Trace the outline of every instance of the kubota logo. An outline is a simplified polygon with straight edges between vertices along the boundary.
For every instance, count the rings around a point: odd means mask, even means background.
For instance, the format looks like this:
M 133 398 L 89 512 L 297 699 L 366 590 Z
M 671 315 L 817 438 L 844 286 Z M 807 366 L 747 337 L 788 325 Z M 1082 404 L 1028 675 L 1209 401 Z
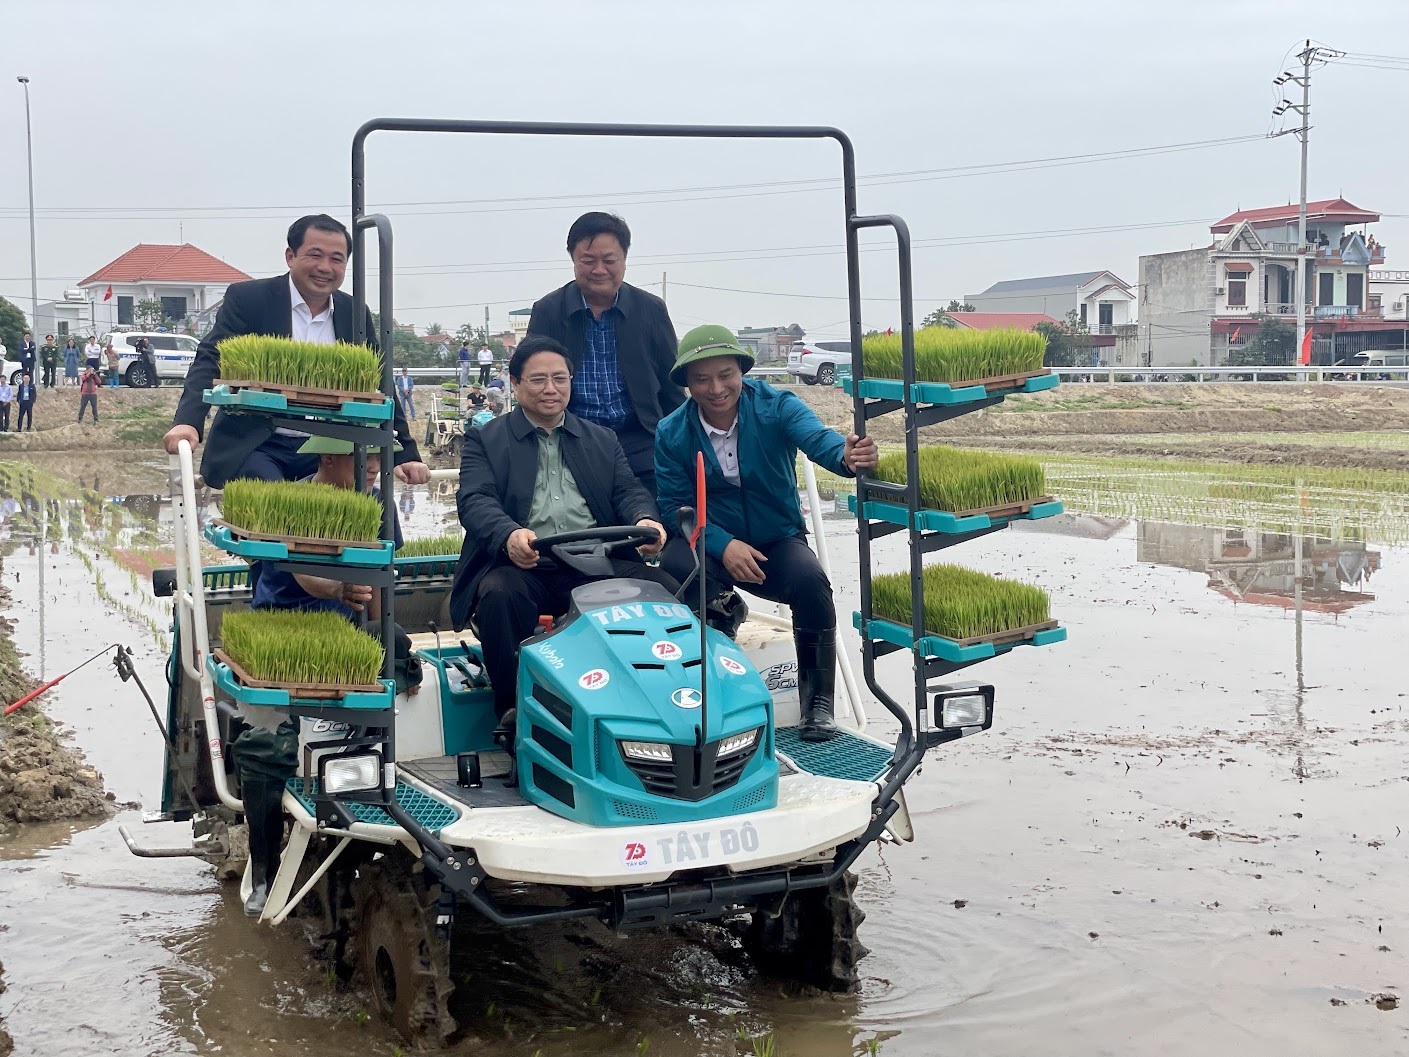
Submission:
M 649 856 L 647 847 L 644 843 L 636 842 L 628 842 L 623 845 L 621 857 L 622 864 L 628 868 L 639 868 L 649 865 Z
M 693 688 L 680 688 L 673 693 L 671 699 L 676 706 L 686 709 L 700 708 L 702 699 L 700 691 Z

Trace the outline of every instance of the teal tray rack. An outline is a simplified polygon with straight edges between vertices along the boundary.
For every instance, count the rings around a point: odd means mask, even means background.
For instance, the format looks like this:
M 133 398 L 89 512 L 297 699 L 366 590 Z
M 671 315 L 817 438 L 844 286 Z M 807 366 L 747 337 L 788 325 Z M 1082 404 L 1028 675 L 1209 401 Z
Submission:
M 216 547 L 249 560 L 290 561 L 364 568 L 385 568 L 393 555 L 394 546 L 391 542 L 381 541 L 344 548 L 341 554 L 320 554 L 291 551 L 285 541 L 242 539 L 235 536 L 229 526 L 210 524 L 204 530 L 204 538 Z
M 867 631 L 870 638 L 913 650 L 923 656 L 937 658 L 955 664 L 967 665 L 1009 652 L 1015 646 L 1042 646 L 1064 641 L 1067 637 L 1066 628 L 1059 626 L 1035 632 L 1029 637 L 1007 643 L 979 642 L 967 645 L 941 636 L 925 635 L 915 640 L 911 628 L 880 618 L 871 618 Z M 857 610 L 853 615 L 853 626 L 861 632 L 863 622 L 861 613 Z
M 1053 373 L 1030 378 L 1013 387 L 989 389 L 982 385 L 955 387 L 942 383 L 920 382 L 911 387 L 913 403 L 921 404 L 956 405 L 1022 393 L 1034 393 L 1057 387 L 1061 378 Z M 837 384 L 851 397 L 904 401 L 905 389 L 903 380 L 867 378 L 860 383 L 860 393 L 855 392 L 854 379 L 848 376 L 839 379 Z
M 389 398 L 380 403 L 360 401 L 343 401 L 337 410 L 293 402 L 283 393 L 246 389 L 231 391 L 226 385 L 220 384 L 203 392 L 204 402 L 210 405 L 235 410 L 248 410 L 266 413 L 283 414 L 324 421 L 363 425 L 382 423 L 393 417 L 393 404 Z
M 303 698 L 294 696 L 286 689 L 249 687 L 241 684 L 228 666 L 212 655 L 206 659 L 207 669 L 217 687 L 242 704 L 287 709 L 344 709 L 358 711 L 389 711 L 393 706 L 395 695 L 395 682 L 388 680 L 378 680 L 384 689 L 380 692 L 352 692 L 338 698 Z
M 1047 503 L 1034 504 L 1028 512 L 999 516 L 980 513 L 962 517 L 949 512 L 925 509 L 916 512 L 913 527 L 920 530 L 933 531 L 948 535 L 954 535 L 985 530 L 1017 520 L 1036 520 L 1063 513 L 1063 503 L 1055 500 Z M 866 517 L 906 527 L 908 510 L 903 504 L 872 500 L 865 503 Z M 847 499 L 848 511 L 856 516 L 859 504 L 855 494 L 850 494 Z

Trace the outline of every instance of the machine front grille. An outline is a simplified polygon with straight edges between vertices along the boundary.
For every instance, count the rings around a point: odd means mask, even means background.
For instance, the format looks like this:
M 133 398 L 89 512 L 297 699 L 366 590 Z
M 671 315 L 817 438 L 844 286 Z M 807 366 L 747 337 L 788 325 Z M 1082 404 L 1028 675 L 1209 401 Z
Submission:
M 694 745 L 673 745 L 671 762 L 639 760 L 623 755 L 625 763 L 641 782 L 647 792 L 659 796 L 698 802 L 725 790 L 737 783 L 757 749 L 757 744 L 722 761 L 716 759 L 718 741 L 705 746 L 698 783 L 695 774 Z

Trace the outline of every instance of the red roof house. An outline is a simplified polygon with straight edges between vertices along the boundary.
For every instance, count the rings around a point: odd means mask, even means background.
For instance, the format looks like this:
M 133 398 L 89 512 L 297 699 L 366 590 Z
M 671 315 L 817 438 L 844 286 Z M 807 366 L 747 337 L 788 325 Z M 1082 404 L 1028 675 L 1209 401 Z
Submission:
M 1342 198 L 1307 202 L 1307 220 L 1309 225 L 1314 223 L 1355 225 L 1378 222 L 1381 218 L 1379 214 L 1358 208 Z M 1247 221 L 1254 226 L 1291 223 L 1297 222 L 1299 215 L 1299 203 L 1291 203 L 1287 205 L 1239 211 L 1224 218 L 1210 227 L 1213 234 L 1227 234 L 1240 222 Z
M 138 323 L 137 305 L 147 300 L 161 303 L 164 326 L 174 329 L 200 330 L 209 323 L 229 284 L 248 280 L 252 277 L 193 245 L 141 244 L 136 246 L 91 274 L 78 284 L 92 304 L 92 321 L 100 333 L 117 326 L 132 326 Z

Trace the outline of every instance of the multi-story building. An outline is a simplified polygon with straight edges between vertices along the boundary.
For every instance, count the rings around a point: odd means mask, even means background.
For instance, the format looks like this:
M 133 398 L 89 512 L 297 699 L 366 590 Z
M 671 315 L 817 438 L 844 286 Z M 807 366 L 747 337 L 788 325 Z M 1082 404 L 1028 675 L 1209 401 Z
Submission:
M 76 284 L 88 300 L 90 329 L 99 335 L 119 325 L 136 325 L 135 306 L 143 301 L 158 301 L 165 318 L 181 329 L 195 329 L 198 318 L 208 315 L 223 299 L 226 288 L 232 283 L 248 280 L 250 276 L 191 244 L 174 245 L 140 244 Z
M 1238 211 L 1210 226 L 1214 239 L 1210 247 L 1144 256 L 1140 259 L 1140 342 L 1151 365 L 1227 364 L 1231 352 L 1251 341 L 1269 317 L 1293 325 L 1297 314 L 1296 278 L 1298 257 L 1305 260 L 1304 316 L 1313 335 L 1312 363 L 1329 364 L 1364 349 L 1381 347 L 1386 331 L 1398 338 L 1403 326 L 1388 322 L 1382 312 L 1383 296 L 1371 292 L 1371 266 L 1384 264 L 1385 248 L 1365 229 L 1381 217 L 1339 198 L 1307 203 L 1306 243 L 1298 242 L 1298 205 Z

